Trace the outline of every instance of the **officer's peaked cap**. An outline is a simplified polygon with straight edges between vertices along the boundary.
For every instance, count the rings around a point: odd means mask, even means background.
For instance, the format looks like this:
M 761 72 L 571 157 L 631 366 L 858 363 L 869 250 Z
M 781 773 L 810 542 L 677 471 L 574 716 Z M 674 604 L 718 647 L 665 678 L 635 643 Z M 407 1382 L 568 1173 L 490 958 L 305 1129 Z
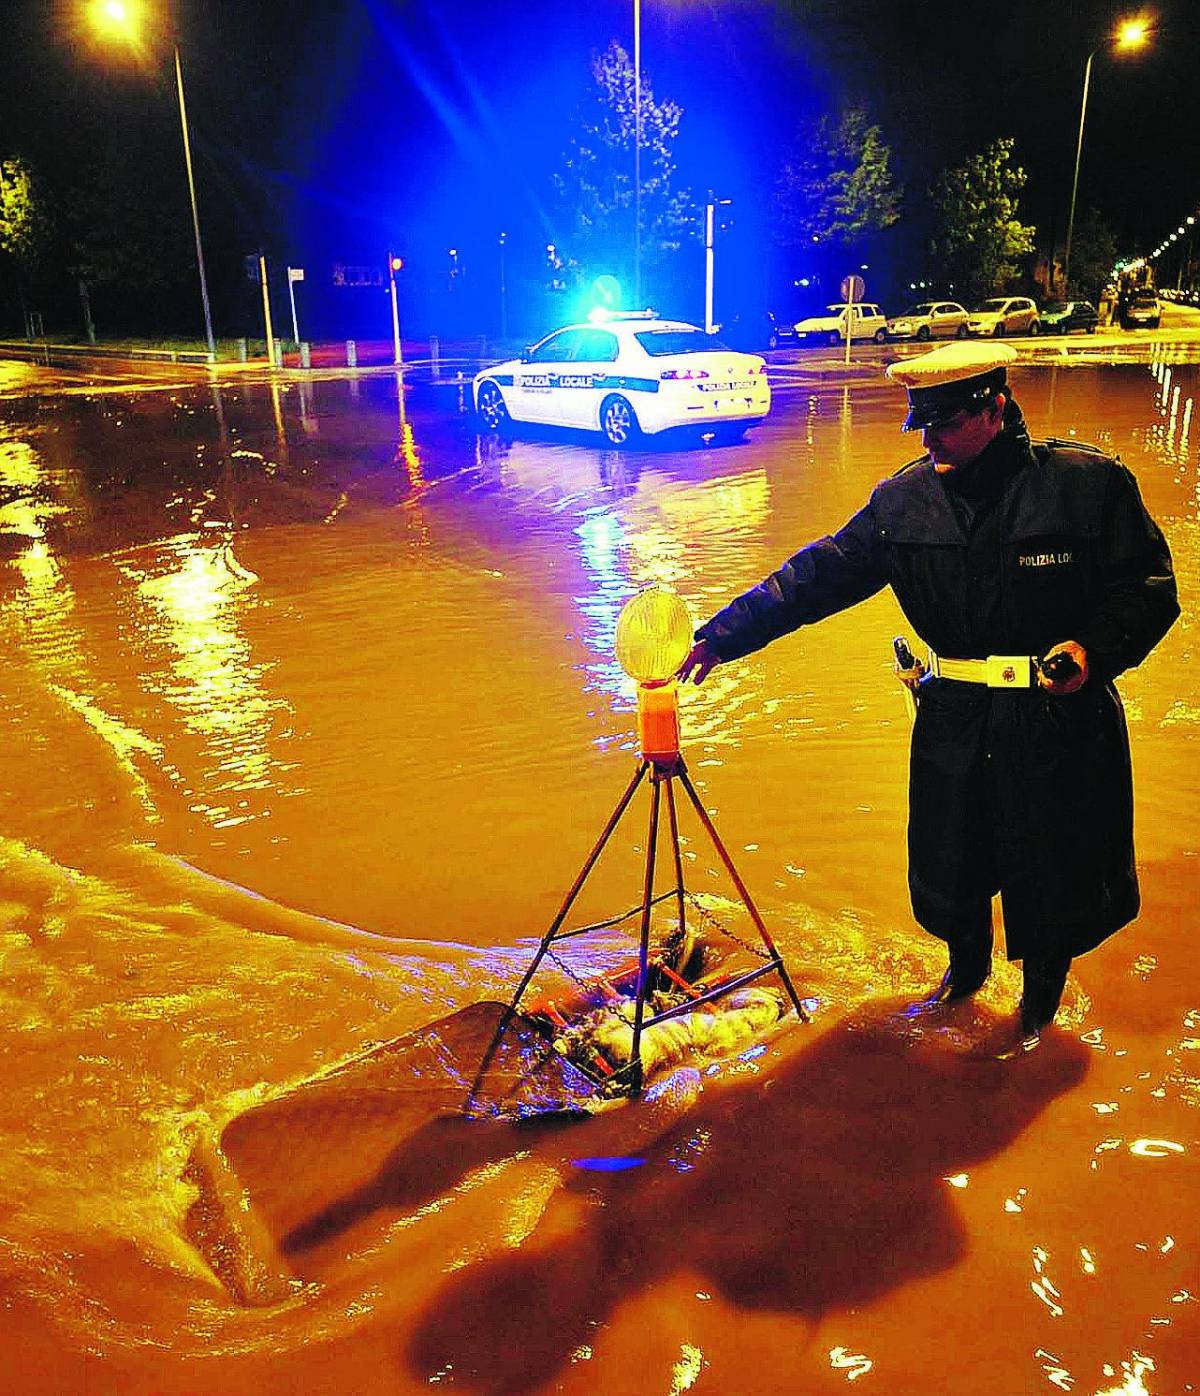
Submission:
M 1006 385 L 1006 366 L 1018 357 L 1014 349 L 1006 344 L 956 341 L 925 354 L 890 365 L 886 370 L 887 376 L 907 389 L 909 410 L 901 430 L 906 431 L 933 426 L 950 419 L 962 410 L 981 411 Z

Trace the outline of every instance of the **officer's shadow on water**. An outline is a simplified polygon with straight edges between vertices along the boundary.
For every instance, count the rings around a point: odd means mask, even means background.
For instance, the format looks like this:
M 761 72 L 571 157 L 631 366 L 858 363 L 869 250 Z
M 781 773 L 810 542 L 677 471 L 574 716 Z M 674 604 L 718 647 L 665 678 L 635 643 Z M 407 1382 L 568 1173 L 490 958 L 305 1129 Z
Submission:
M 676 1272 L 688 1274 L 735 1306 L 814 1319 L 826 1311 L 867 1303 L 916 1278 L 952 1267 L 966 1252 L 965 1234 L 947 1178 L 995 1156 L 1034 1123 L 1050 1102 L 1079 1083 L 1086 1071 L 1086 1051 L 1075 1037 L 1050 1032 L 1035 1052 L 1009 1060 L 953 1049 L 940 1034 L 908 1034 L 898 1005 L 876 1002 L 855 1013 L 783 1061 L 778 1070 L 740 1086 L 710 1091 L 622 1172 L 598 1172 L 580 1166 L 520 1250 L 492 1257 L 455 1276 L 432 1295 L 406 1348 L 406 1360 L 419 1375 L 452 1367 L 457 1382 L 494 1395 L 530 1390 L 546 1382 L 623 1302 Z M 976 1026 L 985 1036 L 999 1028 L 984 1010 L 976 1009 Z M 587 1125 L 579 1133 L 579 1156 L 589 1153 Z

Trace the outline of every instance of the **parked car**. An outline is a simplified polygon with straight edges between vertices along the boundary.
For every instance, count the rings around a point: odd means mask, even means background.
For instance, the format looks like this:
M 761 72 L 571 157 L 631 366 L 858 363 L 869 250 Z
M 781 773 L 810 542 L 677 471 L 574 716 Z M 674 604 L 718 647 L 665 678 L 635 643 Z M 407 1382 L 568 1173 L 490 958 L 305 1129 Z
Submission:
M 887 323 L 887 334 L 890 339 L 914 339 L 920 341 L 946 337 L 966 338 L 967 332 L 968 313 L 960 303 L 946 301 L 928 301 L 914 305 L 900 315 L 889 319 Z
M 1121 312 L 1121 322 L 1124 328 L 1158 328 L 1161 321 L 1161 305 L 1156 293 L 1152 290 L 1140 290 L 1132 293 Z
M 769 309 L 759 312 L 739 313 L 717 328 L 720 337 L 732 348 L 745 352 L 758 352 L 796 345 L 797 339 L 792 323 L 778 319 Z
M 1076 329 L 1093 333 L 1097 326 L 1099 317 L 1096 309 L 1089 301 L 1050 302 L 1043 306 L 1040 312 L 1041 333 L 1065 333 Z
M 997 336 L 1026 333 L 1035 335 L 1041 331 L 1037 308 L 1034 302 L 1026 297 L 997 297 L 986 300 L 972 310 L 968 322 L 968 333 L 978 336 Z
M 762 356 L 737 352 L 696 325 L 659 318 L 652 312 L 612 313 L 600 321 L 563 326 L 523 352 L 522 356 L 484 369 L 473 379 L 473 396 L 478 419 L 488 431 L 501 431 L 512 422 L 538 423 L 600 431 L 614 447 L 673 427 L 692 426 L 732 437 L 763 420 L 771 406 L 771 393 Z
M 825 314 L 806 318 L 796 322 L 794 329 L 798 340 L 802 342 L 824 342 L 835 344 L 846 342 L 848 323 L 850 323 L 850 340 L 871 339 L 878 343 L 884 343 L 887 333 L 887 322 L 878 304 L 864 302 L 855 304 L 837 303 L 827 305 Z

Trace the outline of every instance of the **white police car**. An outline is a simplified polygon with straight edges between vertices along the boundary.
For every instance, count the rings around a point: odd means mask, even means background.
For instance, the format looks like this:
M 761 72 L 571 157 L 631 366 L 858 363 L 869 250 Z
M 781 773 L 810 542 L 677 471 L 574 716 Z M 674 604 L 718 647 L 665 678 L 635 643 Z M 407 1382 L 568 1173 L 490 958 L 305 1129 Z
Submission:
M 501 431 L 512 421 L 599 430 L 612 445 L 626 445 L 640 434 L 651 435 L 676 427 L 692 427 L 732 437 L 764 419 L 770 408 L 772 395 L 761 356 L 729 350 L 716 336 L 688 323 L 659 318 L 650 311 L 631 313 L 614 312 L 594 321 L 560 328 L 526 350 L 522 357 L 484 369 L 472 380 L 476 413 L 486 430 Z

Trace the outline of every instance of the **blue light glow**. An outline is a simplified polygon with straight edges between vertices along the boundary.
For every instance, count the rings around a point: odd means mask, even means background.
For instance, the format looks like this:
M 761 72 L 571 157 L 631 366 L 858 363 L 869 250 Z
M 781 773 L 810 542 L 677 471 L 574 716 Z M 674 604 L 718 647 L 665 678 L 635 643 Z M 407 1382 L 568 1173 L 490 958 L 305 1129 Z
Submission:
M 622 1172 L 643 1166 L 647 1160 L 641 1157 L 619 1156 L 600 1156 L 575 1159 L 571 1161 L 573 1166 L 582 1170 L 602 1172 Z

